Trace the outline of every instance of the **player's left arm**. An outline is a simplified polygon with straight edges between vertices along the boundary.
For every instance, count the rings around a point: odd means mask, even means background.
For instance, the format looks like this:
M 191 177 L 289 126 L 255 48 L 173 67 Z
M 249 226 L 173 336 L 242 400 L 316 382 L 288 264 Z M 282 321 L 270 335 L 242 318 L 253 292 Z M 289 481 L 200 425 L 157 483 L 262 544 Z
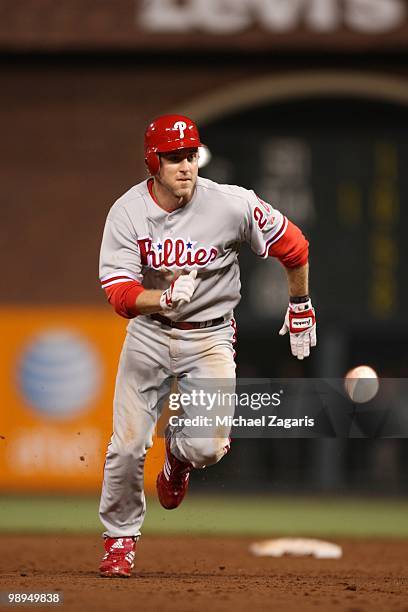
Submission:
M 277 257 L 284 266 L 288 283 L 289 303 L 282 328 L 279 333 L 283 335 L 289 333 L 290 343 L 292 354 L 300 360 L 302 360 L 310 355 L 310 349 L 317 345 L 316 323 L 315 312 L 309 294 L 309 266 L 308 262 L 309 244 L 300 229 L 294 224 L 288 220 L 287 228 L 278 241 L 271 245 L 268 251 L 269 256 Z
M 309 266 L 308 262 L 303 265 L 291 268 L 285 267 L 286 276 L 287 276 L 288 287 L 289 297 L 294 298 L 309 295 Z
M 309 296 L 309 267 L 308 263 L 309 243 L 299 228 L 273 207 L 256 196 L 250 200 L 246 222 L 247 241 L 250 243 L 252 250 L 262 257 L 275 257 L 281 262 L 285 269 L 288 282 L 289 304 L 285 317 L 284 323 L 279 333 L 283 335 L 289 332 L 291 349 L 294 356 L 301 360 L 309 356 L 311 348 L 317 345 L 315 312 Z
M 289 305 L 285 317 L 284 322 L 279 334 L 284 335 L 289 332 L 290 342 L 292 354 L 300 360 L 310 355 L 310 349 L 317 345 L 316 323 L 315 312 L 309 296 L 308 279 L 308 272 L 309 268 L 308 263 L 301 266 L 292 268 L 285 267 L 288 282 L 289 296 Z

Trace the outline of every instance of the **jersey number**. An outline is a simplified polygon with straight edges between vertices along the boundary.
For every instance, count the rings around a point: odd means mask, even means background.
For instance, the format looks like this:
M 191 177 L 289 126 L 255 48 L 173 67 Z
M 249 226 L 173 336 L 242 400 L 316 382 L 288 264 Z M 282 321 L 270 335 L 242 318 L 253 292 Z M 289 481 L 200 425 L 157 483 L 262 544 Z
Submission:
M 254 217 L 260 230 L 263 230 L 267 222 L 267 219 L 262 211 L 258 206 L 254 210 Z

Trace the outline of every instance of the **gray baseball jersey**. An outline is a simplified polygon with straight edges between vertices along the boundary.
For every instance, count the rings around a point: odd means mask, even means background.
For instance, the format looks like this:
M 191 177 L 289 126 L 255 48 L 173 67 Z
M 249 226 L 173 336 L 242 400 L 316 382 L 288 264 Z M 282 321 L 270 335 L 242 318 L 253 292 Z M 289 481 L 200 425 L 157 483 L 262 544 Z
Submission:
M 177 312 L 165 313 L 170 319 L 188 321 L 205 321 L 223 316 L 232 311 L 240 299 L 240 281 L 238 254 L 241 243 L 247 242 L 257 255 L 266 258 L 270 246 L 279 240 L 286 231 L 288 221 L 281 213 L 257 197 L 254 192 L 237 186 L 221 185 L 198 176 L 196 190 L 190 202 L 182 208 L 169 213 L 159 207 L 150 194 L 147 180 L 133 187 L 115 202 L 108 215 L 103 236 L 100 259 L 100 277 L 103 288 L 129 280 L 139 281 L 147 289 L 166 289 L 169 284 L 169 271 L 197 269 L 200 281 L 191 302 L 182 306 Z

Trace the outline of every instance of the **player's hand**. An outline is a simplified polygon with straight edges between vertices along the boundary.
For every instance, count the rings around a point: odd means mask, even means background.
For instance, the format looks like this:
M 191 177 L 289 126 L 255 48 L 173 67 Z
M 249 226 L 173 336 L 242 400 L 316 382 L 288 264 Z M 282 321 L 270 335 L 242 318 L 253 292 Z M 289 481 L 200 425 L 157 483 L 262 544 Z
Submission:
M 182 275 L 178 277 L 162 295 L 160 299 L 160 307 L 164 312 L 178 309 L 183 303 L 189 303 L 191 300 L 198 283 L 197 276 L 197 270 L 193 270 L 187 275 Z
M 290 336 L 290 342 L 292 354 L 300 360 L 302 360 L 310 355 L 310 348 L 316 346 L 317 342 L 315 312 L 310 299 L 307 302 L 299 304 L 289 303 L 285 318 L 284 323 L 279 333 L 282 336 L 289 332 Z

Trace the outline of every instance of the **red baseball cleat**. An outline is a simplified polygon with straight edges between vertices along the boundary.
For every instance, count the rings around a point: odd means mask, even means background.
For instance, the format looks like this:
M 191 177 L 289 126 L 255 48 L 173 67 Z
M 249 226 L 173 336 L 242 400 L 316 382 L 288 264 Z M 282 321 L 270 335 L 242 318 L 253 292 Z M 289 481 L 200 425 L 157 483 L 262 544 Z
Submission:
M 99 568 L 101 578 L 102 577 L 130 577 L 134 564 L 136 541 L 131 537 L 116 538 L 106 537 L 104 543 L 105 551 L 106 551 Z
M 169 509 L 177 508 L 181 503 L 188 489 L 190 471 L 194 468 L 190 463 L 182 462 L 171 453 L 170 448 L 169 440 L 166 440 L 166 453 L 165 462 L 162 470 L 159 474 L 157 478 L 156 484 L 159 501 L 164 508 Z

